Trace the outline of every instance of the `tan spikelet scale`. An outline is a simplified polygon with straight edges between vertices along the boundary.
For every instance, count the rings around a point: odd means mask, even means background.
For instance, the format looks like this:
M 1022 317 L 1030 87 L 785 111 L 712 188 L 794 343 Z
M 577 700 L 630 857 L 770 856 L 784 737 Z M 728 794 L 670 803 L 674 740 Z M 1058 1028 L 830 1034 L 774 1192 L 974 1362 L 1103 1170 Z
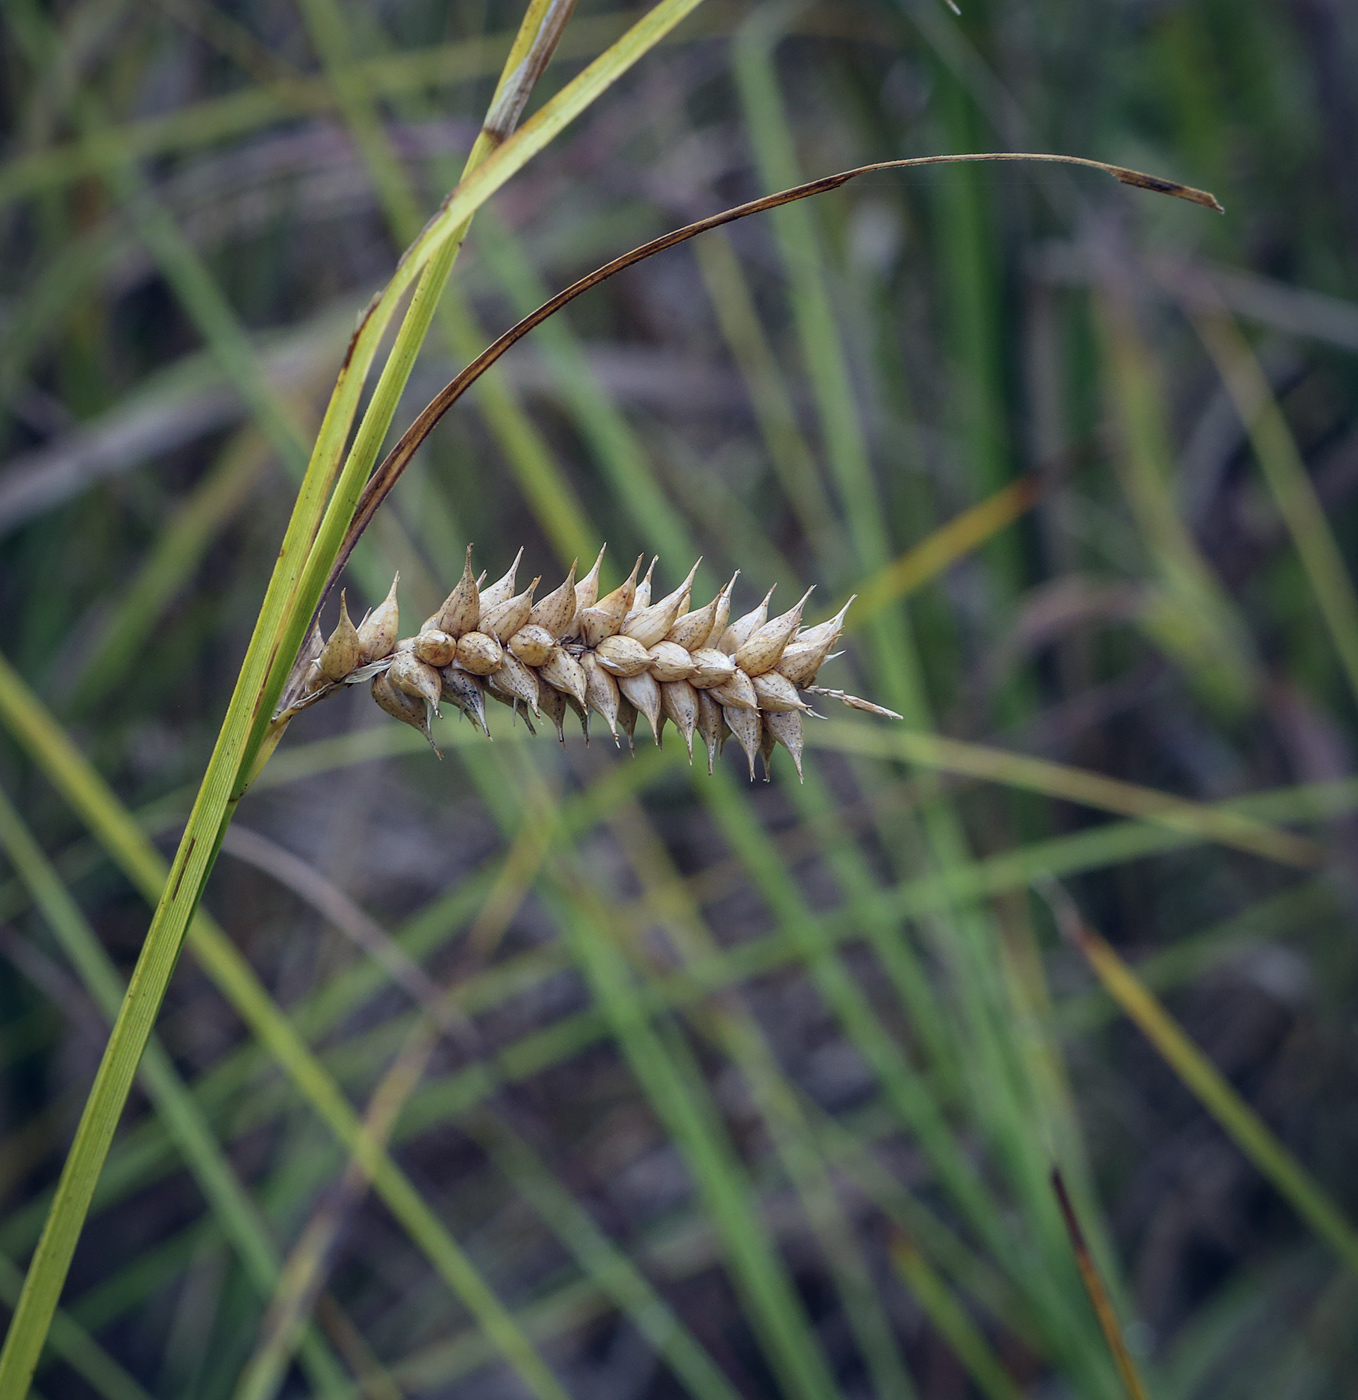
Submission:
M 799 625 L 803 607 L 812 590 L 808 589 L 802 599 L 791 609 L 755 629 L 733 655 L 736 665 L 752 677 L 770 670 L 776 665 L 789 641 L 793 638 Z
M 723 716 L 733 735 L 746 754 L 751 782 L 756 778 L 754 760 L 759 751 L 763 733 L 762 720 L 757 710 L 736 708 L 723 705 Z
M 771 671 L 751 678 L 754 691 L 759 709 L 766 712 L 804 711 L 810 709 L 800 697 L 794 684 L 777 671 Z
M 636 594 L 637 576 L 643 556 L 639 555 L 631 573 L 625 582 L 593 606 L 585 609 L 579 615 L 581 637 L 587 647 L 596 647 L 601 640 L 618 632 L 627 614 L 631 610 Z
M 436 669 L 449 665 L 456 655 L 457 643 L 452 636 L 439 630 L 424 630 L 414 640 L 412 650 L 418 658 Z
M 691 652 L 692 669 L 688 678 L 695 688 L 702 690 L 725 683 L 733 677 L 736 667 L 730 656 L 711 648 L 701 648 Z
M 477 630 L 466 634 L 458 640 L 458 663 L 466 670 L 477 675 L 486 675 L 495 671 L 502 662 L 503 650 L 498 640 Z
M 515 583 L 517 571 L 524 550 L 520 549 L 509 569 L 496 583 L 480 590 L 481 616 L 485 615 L 486 611 L 507 601 L 515 595 Z
M 634 676 L 619 678 L 618 683 L 620 694 L 641 714 L 645 716 L 658 745 L 660 740 L 661 714 L 661 692 L 659 683 L 644 671 Z
M 436 629 L 460 639 L 463 635 L 476 629 L 480 614 L 481 602 L 478 586 L 471 569 L 471 546 L 467 550 L 463 575 L 457 585 L 445 600 L 435 617 Z
M 500 603 L 487 607 L 484 600 L 477 630 L 495 637 L 503 643 L 511 636 L 527 624 L 532 608 L 533 593 L 540 579 L 535 578 L 526 590 Z
M 509 637 L 507 644 L 509 650 L 526 665 L 536 667 L 542 665 L 557 649 L 556 643 L 549 629 L 531 622 Z
M 489 732 L 485 715 L 485 688 L 481 679 L 456 665 L 441 668 L 439 675 L 443 686 L 443 697 L 449 700 L 489 738 Z
M 733 655 L 755 631 L 767 621 L 769 601 L 774 590 L 772 586 L 761 602 L 757 607 L 730 624 L 721 635 L 716 648 L 729 655 Z
M 801 712 L 764 713 L 763 720 L 766 733 L 789 752 L 792 757 L 800 782 L 803 776 L 802 765 L 803 743 L 803 720 Z
M 397 651 L 386 674 L 391 684 L 397 689 L 410 696 L 427 701 L 437 712 L 442 690 L 441 680 L 436 669 L 419 659 L 413 651 Z
M 620 633 L 602 639 L 593 650 L 600 664 L 617 678 L 634 677 L 646 671 L 651 663 L 649 652 L 643 644 L 635 639 Z
M 397 586 L 400 578 L 399 571 L 394 577 L 389 591 L 385 598 L 364 620 L 357 629 L 360 653 L 359 666 L 368 665 L 389 655 L 393 649 L 399 633 L 399 612 L 397 600 Z
M 652 647 L 664 639 L 685 606 L 690 593 L 693 579 L 700 564 L 701 558 L 693 566 L 683 584 L 658 602 L 632 613 L 626 621 L 622 629 L 622 634 L 635 639 L 647 648 Z
M 423 699 L 412 696 L 393 685 L 384 671 L 373 677 L 371 684 L 371 694 L 378 705 L 390 715 L 420 732 L 434 749 L 435 753 L 439 752 L 432 739 L 429 724 L 429 706 Z
M 685 679 L 660 683 L 663 714 L 675 725 L 685 743 L 690 763 L 692 762 L 692 744 L 698 716 L 698 693 Z
M 704 608 L 686 613 L 679 617 L 667 635 L 666 640 L 691 651 L 705 647 L 717 627 L 724 630 L 729 609 L 729 596 L 738 575 L 738 571 L 723 589 Z M 721 615 L 719 621 L 719 610 L 725 608 Z
M 757 697 L 751 678 L 737 668 L 730 679 L 720 685 L 711 688 L 712 695 L 723 707 L 754 711 L 758 709 Z
M 341 591 L 339 618 L 335 628 L 318 657 L 318 667 L 325 679 L 334 682 L 340 681 L 360 665 L 361 647 L 358 633 L 348 614 L 345 593 Z
M 548 632 L 554 641 L 559 640 L 565 635 L 574 619 L 577 608 L 575 574 L 576 565 L 574 561 L 566 580 L 554 590 L 534 604 L 529 619 L 530 624 Z
M 572 697 L 582 706 L 586 703 L 586 674 L 581 662 L 567 652 L 564 648 L 558 647 L 549 659 L 537 668 L 539 678 L 558 691 Z
M 586 703 L 588 707 L 601 715 L 607 725 L 616 745 L 618 741 L 617 726 L 620 698 L 616 680 L 599 664 L 592 653 L 586 652 L 580 660 L 586 675 Z
M 690 653 L 676 642 L 662 641 L 650 648 L 647 654 L 650 662 L 649 672 L 657 681 L 663 683 L 687 679 L 693 671 L 694 666 Z

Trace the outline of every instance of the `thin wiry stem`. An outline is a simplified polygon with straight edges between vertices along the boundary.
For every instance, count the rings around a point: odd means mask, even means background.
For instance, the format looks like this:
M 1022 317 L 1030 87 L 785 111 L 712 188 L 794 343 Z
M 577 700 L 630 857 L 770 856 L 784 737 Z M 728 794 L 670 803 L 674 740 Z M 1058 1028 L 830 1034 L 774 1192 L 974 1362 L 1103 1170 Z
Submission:
M 562 290 L 502 334 L 471 362 L 426 406 L 368 480 L 327 579 L 316 613 L 344 568 L 359 539 L 429 433 L 475 381 L 522 338 L 577 297 L 629 267 L 710 230 L 838 188 L 865 174 L 934 165 L 989 162 L 1039 162 L 1084 166 L 1113 176 L 1121 183 L 1181 198 L 1219 212 L 1225 212 L 1213 194 L 1186 185 L 1094 159 L 1047 153 L 992 152 L 936 155 L 875 162 L 826 176 L 727 209 L 657 237 L 604 264 Z

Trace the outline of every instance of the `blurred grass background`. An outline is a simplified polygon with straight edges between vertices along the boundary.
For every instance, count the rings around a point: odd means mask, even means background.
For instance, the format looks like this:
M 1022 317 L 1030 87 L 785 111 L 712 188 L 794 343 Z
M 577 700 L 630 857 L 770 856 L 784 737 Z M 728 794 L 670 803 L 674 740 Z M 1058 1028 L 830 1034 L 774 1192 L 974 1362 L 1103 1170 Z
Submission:
M 1048 1179 L 1060 1166 L 1148 1391 L 1158 1397 L 1349 1396 L 1358 1385 L 1352 1216 L 1358 1214 L 1354 811 L 1358 285 L 1358 20 L 1337 0 L 998 5 L 871 0 L 705 5 L 480 213 L 397 425 L 495 333 L 579 274 L 667 228 L 796 181 L 872 160 L 948 151 L 1028 149 L 1102 158 L 1214 190 L 1226 218 L 1057 167 L 964 167 L 879 176 L 665 254 L 584 297 L 513 352 L 439 428 L 352 561 L 349 594 L 375 603 L 398 567 L 408 625 L 454 582 L 467 541 L 495 577 L 518 549 L 548 584 L 607 539 L 611 569 L 649 550 L 668 589 L 700 553 L 702 600 L 739 567 L 738 609 L 817 584 L 815 622 L 859 591 L 846 655 L 823 678 L 900 709 L 904 725 L 836 718 L 811 728 L 805 787 L 778 758 L 772 784 L 749 786 L 733 752 L 710 779 L 679 751 L 529 737 L 501 710 L 492 745 L 445 719 L 442 763 L 357 694 L 305 714 L 238 812 L 206 901 L 287 1020 L 189 952 L 98 1194 L 36 1387 L 51 1397 L 570 1396 L 1000 1397 L 1123 1394 Z M 0 18 L 6 139 L 0 171 L 0 651 L 0 1302 L 13 1304 L 158 879 L 114 833 L 124 809 L 168 851 L 219 723 L 310 441 L 355 317 L 459 171 L 520 12 L 500 0 L 9 3 Z M 1051 873 L 1223 1075 L 1209 1082 L 1147 1043 L 1032 887 Z M 642 11 L 582 3 L 543 84 L 548 94 Z M 326 1107 L 326 1074 L 397 1164 L 369 1191 Z M 49 756 L 72 742 L 111 785 L 110 805 L 74 804 Z M 483 1287 L 502 1301 L 546 1365 L 538 1375 L 474 1303 Z M 1278 1160 L 1311 1173 L 1330 1213 L 1309 1211 Z M 1265 1152 L 1240 1124 L 1247 1104 L 1277 1136 Z

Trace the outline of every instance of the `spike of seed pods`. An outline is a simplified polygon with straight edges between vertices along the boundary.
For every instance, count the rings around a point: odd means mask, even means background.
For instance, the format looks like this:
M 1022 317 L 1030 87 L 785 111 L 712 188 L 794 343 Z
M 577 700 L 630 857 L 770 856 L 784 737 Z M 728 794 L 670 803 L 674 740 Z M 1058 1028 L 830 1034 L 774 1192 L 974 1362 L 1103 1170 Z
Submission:
M 303 655 L 315 657 L 288 695 L 288 716 L 330 693 L 340 682 L 370 679 L 373 697 L 383 709 L 430 739 L 430 718 L 446 700 L 488 735 L 485 699 L 498 699 L 533 730 L 530 713 L 545 714 L 561 739 L 568 710 L 580 719 L 588 743 L 590 711 L 601 715 L 616 743 L 625 735 L 631 748 L 638 715 L 644 715 L 658 745 L 668 722 L 678 729 L 692 763 L 695 734 L 706 748 L 710 773 L 727 737 L 736 736 L 753 779 L 758 756 L 768 776 L 775 747 L 787 749 L 801 778 L 807 696 L 833 698 L 862 713 L 892 718 L 894 713 L 854 696 L 816 685 L 817 675 L 842 633 L 849 602 L 827 621 L 802 629 L 799 622 L 810 591 L 791 610 L 769 619 L 770 589 L 759 605 L 730 622 L 732 596 L 738 573 L 704 607 L 690 607 L 697 562 L 679 586 L 653 603 L 650 598 L 657 559 L 639 580 L 644 555 L 638 557 L 627 579 L 604 598 L 597 593 L 603 550 L 585 576 L 577 580 L 574 563 L 562 584 L 534 603 L 538 579 L 517 592 L 514 584 L 523 552 L 492 586 L 473 576 L 469 548 L 460 582 L 415 636 L 398 640 L 397 579 L 382 602 L 355 629 L 341 593 L 339 622 L 324 643 L 314 622 Z

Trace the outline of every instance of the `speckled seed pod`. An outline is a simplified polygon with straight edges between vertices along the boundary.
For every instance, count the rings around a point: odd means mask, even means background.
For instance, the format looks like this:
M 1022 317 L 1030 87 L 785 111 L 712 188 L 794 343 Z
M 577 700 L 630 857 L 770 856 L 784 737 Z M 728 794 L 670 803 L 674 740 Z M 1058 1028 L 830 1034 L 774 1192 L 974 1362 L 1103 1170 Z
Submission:
M 483 681 L 455 664 L 440 670 L 444 698 L 456 705 L 458 709 L 489 737 L 485 713 L 485 691 Z
M 665 640 L 676 644 L 691 652 L 707 645 L 716 628 L 725 629 L 730 593 L 738 576 L 738 571 L 723 589 L 703 608 L 683 614 L 675 622 Z M 724 607 L 725 611 L 719 616 L 719 609 Z
M 481 607 L 481 601 L 478 586 L 471 567 L 471 548 L 469 545 L 462 578 L 444 602 L 435 617 L 435 627 L 457 639 L 476 629 Z
M 712 696 L 726 708 L 734 708 L 754 711 L 758 710 L 758 701 L 751 679 L 742 671 L 736 668 L 731 678 L 719 685 L 711 688 Z
M 571 624 L 563 635 L 563 639 L 575 638 L 580 634 L 581 614 L 596 603 L 598 596 L 598 585 L 601 566 L 606 550 L 605 545 L 600 551 L 591 569 L 575 586 L 575 614 Z
M 663 713 L 676 727 L 684 740 L 690 762 L 692 761 L 692 744 L 698 716 L 698 693 L 685 679 L 661 683 L 661 697 Z
M 458 660 L 463 669 L 478 675 L 488 675 L 498 669 L 503 659 L 503 650 L 498 640 L 477 630 L 466 634 L 458 640 Z
M 637 583 L 636 579 L 643 556 L 639 555 L 631 573 L 626 581 L 591 607 L 584 608 L 579 615 L 581 640 L 590 648 L 596 647 L 603 639 L 617 633 L 635 600 Z
M 425 700 L 437 711 L 442 689 L 440 678 L 436 669 L 424 662 L 412 650 L 396 652 L 386 673 L 388 679 L 395 688 L 413 697 Z
M 542 665 L 557 649 L 555 640 L 551 632 L 545 627 L 531 623 L 513 634 L 508 640 L 508 649 L 525 665 L 536 667 Z
M 537 668 L 539 678 L 558 691 L 575 699 L 581 707 L 586 704 L 586 674 L 581 662 L 562 647 L 558 647 L 548 659 Z
M 628 677 L 619 678 L 618 685 L 621 696 L 630 702 L 640 714 L 645 716 L 658 745 L 660 741 L 661 711 L 661 693 L 659 683 L 646 671 Z
M 779 660 L 787 644 L 797 632 L 804 603 L 812 590 L 808 589 L 802 600 L 792 609 L 755 629 L 733 655 L 736 665 L 752 677 L 771 670 Z
M 347 610 L 345 595 L 341 590 L 339 619 L 335 628 L 318 657 L 317 665 L 324 678 L 332 682 L 339 682 L 360 664 L 361 645 L 357 630 L 352 623 Z
M 561 742 L 565 742 L 564 721 L 567 710 L 567 700 L 565 695 L 548 684 L 541 684 L 538 691 L 538 702 L 540 710 L 554 726 Z
M 721 706 L 711 695 L 709 691 L 696 690 L 698 705 L 698 729 L 707 750 L 709 774 L 713 772 L 714 762 L 730 732 Z
M 536 673 L 510 652 L 504 652 L 500 666 L 493 674 L 493 678 L 506 690 L 536 711 L 538 703 L 539 686 Z
M 424 700 L 412 696 L 394 686 L 384 671 L 373 677 L 370 689 L 375 702 L 390 715 L 420 732 L 433 745 L 429 722 L 429 706 Z
M 757 607 L 730 624 L 721 635 L 716 649 L 732 656 L 756 630 L 766 622 L 768 614 L 768 605 L 775 588 L 771 587 L 761 602 Z
M 799 782 L 802 778 L 803 722 L 801 711 L 765 713 L 763 719 L 766 734 L 789 752 L 793 759 Z
M 649 669 L 651 675 L 660 683 L 687 679 L 693 672 L 694 666 L 690 653 L 676 642 L 662 641 L 651 647 L 647 654 L 650 662 Z
M 514 596 L 517 569 L 524 552 L 520 549 L 508 571 L 491 586 L 480 589 L 480 600 L 481 616 L 484 616 L 487 610 L 497 607 Z
M 586 675 L 586 705 L 603 718 L 616 744 L 618 740 L 617 724 L 620 699 L 617 683 L 613 676 L 600 665 L 593 653 L 587 652 L 580 659 Z
M 691 653 L 692 669 L 688 677 L 689 681 L 699 690 L 708 689 L 723 684 L 731 679 L 736 669 L 734 661 L 726 654 L 712 648 L 700 648 Z
M 568 631 L 577 611 L 575 573 L 576 565 L 574 562 L 565 581 L 545 597 L 533 605 L 529 620 L 530 624 L 547 632 L 554 641 L 560 640 Z
M 602 639 L 595 648 L 595 654 L 600 664 L 616 677 L 633 677 L 645 672 L 652 662 L 647 649 L 638 641 L 621 633 Z
M 389 655 L 392 651 L 399 633 L 399 612 L 396 593 L 400 575 L 397 572 L 386 597 L 364 620 L 357 629 L 360 652 L 359 665 L 368 665 Z
M 477 630 L 494 637 L 502 643 L 527 624 L 532 608 L 533 593 L 539 580 L 535 578 L 526 590 L 498 604 L 488 606 L 483 602 Z
M 797 693 L 797 688 L 785 677 L 774 670 L 751 678 L 758 708 L 766 712 L 804 711 L 810 709 Z
M 754 761 L 760 747 L 763 731 L 762 720 L 757 710 L 735 708 L 723 706 L 723 715 L 732 733 L 746 754 L 751 782 L 756 778 Z
M 415 655 L 422 661 L 436 669 L 449 665 L 456 656 L 457 642 L 452 636 L 439 630 L 422 631 L 415 639 L 412 649 Z
M 638 641 L 644 648 L 649 648 L 663 640 L 685 607 L 690 594 L 693 579 L 700 561 L 694 564 L 688 576 L 680 587 L 655 604 L 647 606 L 630 616 L 622 629 L 623 634 Z

